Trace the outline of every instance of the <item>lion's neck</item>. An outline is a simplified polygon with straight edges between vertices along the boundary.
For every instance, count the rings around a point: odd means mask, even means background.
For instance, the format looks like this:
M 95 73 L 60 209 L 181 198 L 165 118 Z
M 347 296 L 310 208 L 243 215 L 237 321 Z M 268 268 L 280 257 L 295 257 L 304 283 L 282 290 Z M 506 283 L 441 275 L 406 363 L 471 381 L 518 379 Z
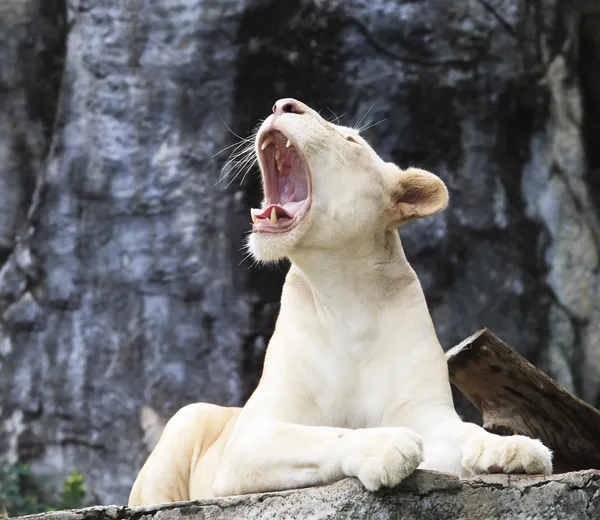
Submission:
M 293 255 L 290 281 L 296 277 L 296 283 L 289 283 L 287 289 L 292 299 L 300 298 L 311 299 L 320 321 L 328 318 L 335 321 L 337 317 L 345 322 L 352 320 L 370 322 L 374 328 L 385 310 L 402 314 L 408 308 L 423 315 L 422 320 L 430 325 L 431 321 L 420 284 L 414 271 L 405 257 L 398 234 L 394 231 L 389 231 L 382 239 L 358 248 L 354 247 L 338 251 L 320 250 L 300 251 Z M 292 311 L 296 304 L 288 305 Z

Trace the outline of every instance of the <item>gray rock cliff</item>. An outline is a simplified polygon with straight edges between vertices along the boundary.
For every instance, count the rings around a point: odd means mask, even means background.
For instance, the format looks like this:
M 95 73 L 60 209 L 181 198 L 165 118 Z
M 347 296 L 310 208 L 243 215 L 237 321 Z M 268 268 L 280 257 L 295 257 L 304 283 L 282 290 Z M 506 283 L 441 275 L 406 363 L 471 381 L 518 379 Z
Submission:
M 77 467 L 86 477 L 93 503 L 125 503 L 129 488 L 148 451 L 139 419 L 144 405 L 166 419 L 181 405 L 200 399 L 224 404 L 242 404 L 257 383 L 265 347 L 275 321 L 285 268 L 252 268 L 241 247 L 249 224 L 249 208 L 258 204 L 261 186 L 254 172 L 231 183 L 218 182 L 228 154 L 214 155 L 238 140 L 228 129 L 246 137 L 279 97 L 294 96 L 345 124 L 379 123 L 363 132 L 385 159 L 432 169 L 448 183 L 452 202 L 446 212 L 400 230 L 408 254 L 421 278 L 441 341 L 447 349 L 481 327 L 489 327 L 568 388 L 596 406 L 600 400 L 599 145 L 599 14 L 593 3 L 552 0 L 373 1 L 345 0 L 156 0 L 152 1 L 25 0 L 0 4 L 0 457 L 29 463 L 34 471 L 58 481 Z M 474 419 L 472 410 L 459 400 L 462 411 Z

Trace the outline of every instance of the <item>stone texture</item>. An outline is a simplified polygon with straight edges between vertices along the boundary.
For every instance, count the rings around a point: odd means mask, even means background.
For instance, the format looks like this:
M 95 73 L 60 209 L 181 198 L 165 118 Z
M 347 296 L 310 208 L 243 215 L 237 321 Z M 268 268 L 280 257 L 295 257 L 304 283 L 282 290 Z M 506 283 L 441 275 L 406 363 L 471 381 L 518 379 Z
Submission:
M 240 246 L 231 195 L 217 186 L 221 164 L 211 158 L 231 139 L 223 120 L 231 120 L 236 52 L 235 36 L 243 3 L 221 2 L 151 2 L 145 11 L 132 3 L 111 2 L 70 4 L 70 24 L 61 89 L 61 100 L 51 149 L 39 174 L 26 230 L 0 272 L 2 373 L 0 383 L 4 453 L 10 460 L 30 461 L 35 472 L 62 479 L 76 467 L 87 477 L 93 502 L 125 501 L 136 472 L 146 455 L 139 418 L 141 404 L 147 404 L 167 417 L 185 403 L 201 399 L 230 405 L 243 400 L 241 344 L 249 313 L 241 284 L 236 252 Z
M 279 97 L 295 96 L 344 124 L 376 125 L 363 132 L 385 159 L 430 168 L 448 183 L 452 202 L 446 212 L 400 230 L 408 255 L 421 278 L 442 343 L 447 349 L 481 327 L 488 327 L 571 390 L 597 405 L 600 398 L 599 158 L 598 149 L 598 14 L 588 3 L 553 0 L 445 0 L 433 3 L 423 0 L 152 0 L 146 1 L 24 0 L 0 5 L 0 456 L 29 463 L 56 484 L 76 467 L 86 476 L 92 503 L 124 503 L 136 473 L 148 453 L 139 413 L 148 406 L 157 417 L 167 418 L 179 407 L 197 399 L 226 404 L 242 404 L 257 383 L 265 347 L 275 321 L 285 268 L 253 268 L 241 248 L 250 210 L 261 199 L 258 176 L 219 181 L 228 153 L 219 152 L 238 140 L 232 132 L 246 137 Z M 459 399 L 464 416 L 476 419 L 476 414 Z
M 2 65 L 0 69 L 0 191 L 0 262 L 4 262 L 12 250 L 18 230 L 23 226 L 33 192 L 36 177 L 40 170 L 48 148 L 57 105 L 64 51 L 64 11 L 59 0 L 25 0 L 18 2 L 0 2 L 0 52 L 2 56 Z
M 325 487 L 192 502 L 186 502 L 146 508 L 98 507 L 85 510 L 59 512 L 26 517 L 32 520 L 123 520 L 138 518 L 165 520 L 229 520 L 280 519 L 343 520 L 415 520 L 437 518 L 449 520 L 485 519 L 504 520 L 572 520 L 591 520 L 600 516 L 600 471 L 588 471 L 545 477 L 490 475 L 462 481 L 450 475 L 419 470 L 396 489 L 369 493 L 356 479 L 347 479 Z

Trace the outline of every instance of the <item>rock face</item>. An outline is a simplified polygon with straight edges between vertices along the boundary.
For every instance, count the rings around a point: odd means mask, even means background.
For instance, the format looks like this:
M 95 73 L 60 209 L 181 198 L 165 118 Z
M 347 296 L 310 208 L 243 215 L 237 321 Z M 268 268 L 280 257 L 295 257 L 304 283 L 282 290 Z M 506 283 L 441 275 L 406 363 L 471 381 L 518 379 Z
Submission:
M 546 477 L 491 475 L 461 481 L 450 475 L 419 470 L 396 489 L 369 493 L 356 479 L 347 479 L 326 487 L 193 502 L 186 502 L 147 508 L 120 508 L 115 506 L 37 515 L 29 518 L 33 520 L 93 520 L 100 518 L 107 520 L 124 520 L 143 517 L 164 520 L 248 520 L 261 519 L 362 520 L 429 520 L 436 517 L 451 520 L 482 519 L 507 520 L 572 520 L 591 520 L 600 517 L 600 472 L 589 471 Z
M 261 184 L 254 173 L 218 183 L 228 152 L 215 155 L 238 140 L 231 131 L 246 137 L 279 97 L 294 96 L 344 124 L 379 123 L 363 132 L 385 159 L 425 167 L 439 174 L 450 187 L 451 206 L 437 217 L 407 225 L 401 232 L 407 253 L 420 275 L 443 346 L 448 348 L 484 325 L 490 328 L 569 389 L 598 405 L 600 393 L 600 297 L 598 200 L 598 106 L 598 21 L 593 2 L 561 2 L 557 0 L 467 0 L 460 2 L 327 0 L 155 0 L 148 2 L 25 0 L 0 5 L 0 455 L 32 464 L 33 471 L 60 479 L 76 467 L 85 475 L 95 503 L 124 503 L 135 475 L 148 452 L 140 422 L 140 410 L 149 408 L 158 418 L 167 418 L 180 406 L 199 399 L 225 404 L 242 404 L 256 384 L 265 347 L 275 320 L 285 268 L 253 268 L 241 249 L 250 207 L 258 205 Z

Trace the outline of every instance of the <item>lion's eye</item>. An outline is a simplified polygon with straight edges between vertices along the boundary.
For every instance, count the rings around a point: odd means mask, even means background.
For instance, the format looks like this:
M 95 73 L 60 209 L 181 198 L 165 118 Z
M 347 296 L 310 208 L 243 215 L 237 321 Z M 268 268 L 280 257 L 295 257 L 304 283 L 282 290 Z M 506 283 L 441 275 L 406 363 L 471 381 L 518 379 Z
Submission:
M 355 138 L 351 136 L 347 136 L 346 139 L 347 140 L 356 144 L 360 144 L 359 143 Z

